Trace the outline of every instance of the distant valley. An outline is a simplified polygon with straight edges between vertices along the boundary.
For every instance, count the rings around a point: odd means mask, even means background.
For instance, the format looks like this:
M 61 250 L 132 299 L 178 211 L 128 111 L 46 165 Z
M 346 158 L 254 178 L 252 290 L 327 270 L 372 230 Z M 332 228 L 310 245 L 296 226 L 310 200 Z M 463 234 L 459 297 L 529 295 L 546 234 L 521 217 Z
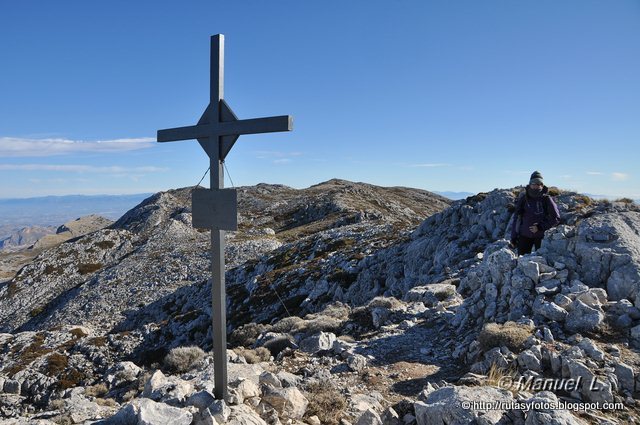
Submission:
M 24 227 L 39 226 L 59 226 L 68 221 L 82 216 L 94 214 L 111 219 L 117 219 L 125 212 L 133 207 L 151 194 L 134 194 L 132 195 L 103 195 L 87 196 L 83 195 L 53 196 L 17 199 L 0 199 L 0 240 L 10 237 Z

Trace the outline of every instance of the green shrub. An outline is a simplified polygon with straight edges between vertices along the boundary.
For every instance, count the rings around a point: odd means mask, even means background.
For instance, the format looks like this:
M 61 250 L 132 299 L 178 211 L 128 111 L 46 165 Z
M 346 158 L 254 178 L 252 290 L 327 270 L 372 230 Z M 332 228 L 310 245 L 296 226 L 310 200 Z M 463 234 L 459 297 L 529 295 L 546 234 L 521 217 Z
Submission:
M 44 311 L 45 307 L 46 306 L 40 306 L 33 309 L 29 312 L 30 317 L 35 317 L 37 316 Z

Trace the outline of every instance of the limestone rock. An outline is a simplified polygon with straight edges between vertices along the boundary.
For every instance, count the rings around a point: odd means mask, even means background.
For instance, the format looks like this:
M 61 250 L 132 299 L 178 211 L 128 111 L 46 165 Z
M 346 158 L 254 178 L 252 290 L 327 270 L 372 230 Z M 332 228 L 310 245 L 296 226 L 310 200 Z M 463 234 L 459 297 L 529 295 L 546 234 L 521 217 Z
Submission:
M 634 372 L 632 367 L 624 363 L 620 362 L 615 364 L 615 374 L 618 380 L 618 384 L 621 389 L 629 391 L 633 394 L 635 387 L 635 383 Z
M 262 399 L 276 410 L 281 416 L 293 419 L 298 419 L 302 418 L 307 408 L 309 402 L 299 390 L 295 387 L 277 388 L 266 386 L 263 392 Z
M 525 425 L 545 425 L 549 424 L 562 425 L 586 425 L 586 423 L 566 410 L 555 410 L 533 409 L 528 413 L 525 421 Z M 534 405 L 538 403 L 542 404 L 546 403 L 550 405 L 558 403 L 558 400 L 555 394 L 549 391 L 546 391 L 538 393 L 533 397 L 524 402 Z
M 301 341 L 300 346 L 300 350 L 310 353 L 314 353 L 323 350 L 328 350 L 332 348 L 333 344 L 336 340 L 336 335 L 330 332 L 321 332 L 311 336 Z
M 194 416 L 190 412 L 162 403 L 158 403 L 148 399 L 142 399 L 139 404 L 138 421 L 138 425 L 164 425 L 168 424 L 177 425 L 190 425 Z
M 604 319 L 604 313 L 598 309 L 589 306 L 581 301 L 577 300 L 572 303 L 572 308 L 566 319 L 566 328 L 573 332 L 589 332 L 593 331 L 601 324 Z
M 380 416 L 376 411 L 368 408 L 365 412 L 360 415 L 355 424 L 356 425 L 384 425 Z
M 480 401 L 502 402 L 507 403 L 514 401 L 511 394 L 507 391 L 491 387 L 443 387 L 429 394 L 424 402 L 419 401 L 414 403 L 417 425 L 431 425 L 473 423 L 480 415 L 484 424 L 497 424 L 506 412 L 502 410 L 487 410 L 461 407 L 465 405 L 472 406 Z
M 118 362 L 107 371 L 105 375 L 105 381 L 112 387 L 118 387 L 136 381 L 141 369 L 132 362 L 128 361 Z

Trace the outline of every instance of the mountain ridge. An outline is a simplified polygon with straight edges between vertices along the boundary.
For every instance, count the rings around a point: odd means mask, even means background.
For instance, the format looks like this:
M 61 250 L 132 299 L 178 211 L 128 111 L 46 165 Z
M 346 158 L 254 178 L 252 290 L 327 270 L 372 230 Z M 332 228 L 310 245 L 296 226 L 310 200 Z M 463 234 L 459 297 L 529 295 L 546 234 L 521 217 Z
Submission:
M 594 200 L 580 194 L 558 190 L 554 197 L 561 213 L 561 225 L 547 232 L 541 251 L 517 258 L 507 243 L 514 204 L 522 188 L 498 189 L 452 202 L 424 191 L 401 188 L 385 188 L 335 179 L 301 190 L 266 184 L 239 188 L 239 231 L 227 234 L 227 300 L 230 370 L 248 379 L 230 381 L 232 398 L 227 402 L 232 414 L 220 422 L 290 420 L 299 424 L 338 423 L 328 412 L 313 407 L 319 382 L 347 403 L 333 413 L 353 423 L 378 416 L 383 424 L 405 416 L 410 424 L 446 423 L 449 417 L 467 423 L 481 416 L 490 423 L 544 423 L 549 420 L 571 424 L 638 417 L 636 377 L 640 379 L 640 250 L 640 207 L 631 203 Z M 194 423 L 205 420 L 207 406 L 189 411 L 186 395 L 211 392 L 211 358 L 205 354 L 189 373 L 177 374 L 169 367 L 169 355 L 190 346 L 211 350 L 211 325 L 209 236 L 191 228 L 189 197 L 191 187 L 154 194 L 107 227 L 46 251 L 0 291 L 0 347 L 5 393 L 20 385 L 19 397 L 39 411 L 67 399 L 59 416 L 71 415 L 97 421 L 110 416 L 128 423 L 138 423 L 138 416 L 172 406 L 175 415 L 189 416 Z M 520 391 L 515 394 L 490 382 L 490 370 L 496 366 L 526 376 L 597 378 L 604 385 L 599 393 L 583 388 L 569 395 L 576 401 L 621 403 L 622 410 L 597 413 L 557 410 L 549 418 L 544 410 L 483 412 L 460 408 L 460 401 L 476 397 L 525 402 L 553 402 L 566 393 Z M 93 385 L 103 385 L 112 408 L 101 407 L 86 394 Z M 62 370 L 67 393 L 59 388 L 61 380 L 50 370 L 56 355 L 69 356 Z M 25 412 L 10 402 L 4 410 L 15 417 Z M 281 410 L 279 402 L 295 405 L 298 413 Z M 84 402 L 94 406 L 92 413 L 79 413 Z M 260 385 L 249 391 L 249 381 Z

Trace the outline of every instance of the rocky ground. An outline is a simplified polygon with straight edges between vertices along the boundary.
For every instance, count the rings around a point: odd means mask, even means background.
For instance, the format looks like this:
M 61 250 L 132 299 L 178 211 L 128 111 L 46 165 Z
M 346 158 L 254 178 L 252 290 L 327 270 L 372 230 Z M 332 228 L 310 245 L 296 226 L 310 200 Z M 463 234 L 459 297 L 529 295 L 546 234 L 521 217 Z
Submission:
M 272 184 L 239 189 L 239 231 L 227 234 L 227 273 L 230 395 L 226 401 L 213 400 L 210 322 L 209 237 L 191 227 L 189 188 L 152 195 L 112 225 L 44 251 L 0 289 L 0 411 L 6 423 L 205 424 L 449 424 L 638 423 L 640 379 L 640 207 L 625 201 L 596 201 L 579 194 L 555 191 L 563 223 L 548 232 L 541 251 L 518 258 L 504 240 L 520 188 L 482 193 L 454 203 L 429 192 L 332 180 L 301 191 Z

